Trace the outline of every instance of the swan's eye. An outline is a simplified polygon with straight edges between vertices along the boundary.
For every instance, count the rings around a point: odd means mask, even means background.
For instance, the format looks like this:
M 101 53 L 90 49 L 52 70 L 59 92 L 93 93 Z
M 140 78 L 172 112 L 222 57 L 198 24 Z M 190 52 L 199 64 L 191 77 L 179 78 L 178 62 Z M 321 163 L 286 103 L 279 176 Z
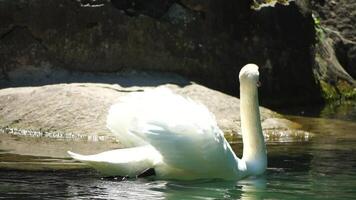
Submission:
M 259 87 L 262 85 L 260 81 L 258 80 L 256 84 L 258 88 Z

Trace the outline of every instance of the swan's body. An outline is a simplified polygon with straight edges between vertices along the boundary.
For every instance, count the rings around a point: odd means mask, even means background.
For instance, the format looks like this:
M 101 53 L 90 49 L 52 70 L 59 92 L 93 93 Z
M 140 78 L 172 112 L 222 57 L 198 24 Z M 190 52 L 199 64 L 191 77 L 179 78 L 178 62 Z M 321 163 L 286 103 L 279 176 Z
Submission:
M 237 157 L 224 137 L 222 132 L 218 127 L 214 117 L 205 106 L 175 94 L 165 88 L 159 88 L 149 91 L 129 95 L 111 107 L 107 119 L 107 126 L 119 139 L 121 143 L 130 148 L 109 151 L 94 155 L 85 156 L 69 152 L 74 159 L 87 163 L 104 174 L 110 176 L 126 176 L 135 177 L 148 168 L 154 168 L 157 177 L 164 179 L 184 179 L 219 178 L 231 180 L 236 180 L 248 176 L 261 174 L 266 170 L 267 161 L 265 143 L 263 138 L 258 105 L 257 85 L 259 73 L 256 65 L 250 64 L 241 69 L 239 76 L 240 82 L 241 114 L 241 122 L 244 147 L 242 160 Z

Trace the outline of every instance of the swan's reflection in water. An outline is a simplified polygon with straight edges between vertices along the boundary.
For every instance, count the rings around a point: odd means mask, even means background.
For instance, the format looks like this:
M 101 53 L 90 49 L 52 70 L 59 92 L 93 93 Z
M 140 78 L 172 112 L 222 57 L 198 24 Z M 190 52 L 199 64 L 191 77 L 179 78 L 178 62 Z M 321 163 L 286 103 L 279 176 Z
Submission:
M 210 180 L 188 181 L 190 182 L 178 181 L 155 181 L 142 179 L 121 181 L 113 180 L 103 180 L 95 182 L 92 182 L 92 185 L 85 188 L 86 191 L 83 191 L 84 188 L 77 188 L 75 185 L 67 188 L 69 196 L 85 198 L 98 199 L 166 199 L 170 200 L 191 199 L 231 199 L 254 200 L 262 199 L 266 189 L 266 181 L 265 177 L 258 177 L 236 182 L 237 181 Z
M 242 193 L 241 194 L 241 199 L 244 200 L 257 200 L 264 199 L 265 194 L 266 190 L 267 182 L 266 178 L 264 176 L 262 177 L 255 178 L 239 181 L 238 183 L 241 188 Z

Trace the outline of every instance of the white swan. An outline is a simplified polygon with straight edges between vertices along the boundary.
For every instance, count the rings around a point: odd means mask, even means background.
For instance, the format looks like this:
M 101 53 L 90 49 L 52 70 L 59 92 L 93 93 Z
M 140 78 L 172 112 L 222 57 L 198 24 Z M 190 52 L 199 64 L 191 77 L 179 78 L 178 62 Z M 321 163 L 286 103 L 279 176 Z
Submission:
M 218 178 L 230 180 L 236 180 L 249 176 L 260 175 L 265 171 L 267 164 L 266 148 L 262 131 L 260 119 L 257 88 L 259 77 L 258 67 L 253 64 L 248 64 L 242 68 L 239 74 L 240 83 L 241 125 L 243 144 L 243 156 L 241 160 L 237 157 L 224 137 L 223 132 L 219 129 L 212 113 L 203 105 L 173 93 L 169 89 L 159 88 L 149 91 L 131 94 L 110 108 L 107 118 L 107 127 L 119 138 L 121 143 L 129 148 L 114 150 L 88 156 L 67 152 L 75 159 L 88 164 L 106 176 L 124 176 L 135 177 L 147 169 L 153 168 L 158 179 L 177 179 L 186 180 L 206 178 Z

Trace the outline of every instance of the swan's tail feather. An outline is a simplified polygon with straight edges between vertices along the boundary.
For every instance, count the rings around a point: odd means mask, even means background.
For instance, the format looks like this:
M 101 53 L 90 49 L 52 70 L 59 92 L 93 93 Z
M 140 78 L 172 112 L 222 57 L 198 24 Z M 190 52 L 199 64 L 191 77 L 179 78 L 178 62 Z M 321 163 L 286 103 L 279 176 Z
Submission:
M 122 176 L 135 177 L 142 173 L 145 170 L 149 168 L 153 168 L 155 163 L 160 162 L 160 155 L 150 146 L 143 146 L 141 147 L 130 148 L 124 149 L 119 149 L 108 151 L 93 155 L 82 155 L 68 151 L 68 154 L 74 159 L 84 163 L 94 168 L 106 176 Z
M 69 151 L 66 152 L 74 159 L 79 161 L 83 161 L 87 160 L 86 157 L 86 156 L 79 154 Z

